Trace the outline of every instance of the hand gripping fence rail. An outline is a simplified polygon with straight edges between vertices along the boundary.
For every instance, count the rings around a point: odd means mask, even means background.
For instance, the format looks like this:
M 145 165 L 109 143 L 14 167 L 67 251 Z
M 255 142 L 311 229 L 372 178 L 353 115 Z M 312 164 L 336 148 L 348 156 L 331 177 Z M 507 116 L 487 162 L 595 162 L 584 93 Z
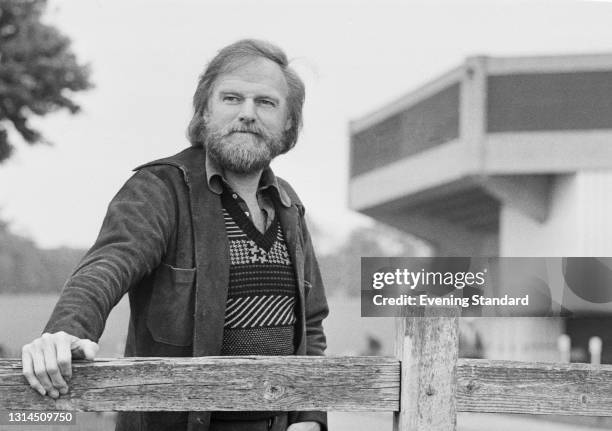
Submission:
M 310 410 L 381 412 L 394 412 L 394 429 L 404 431 L 450 431 L 456 429 L 457 412 L 506 413 L 554 415 L 612 416 L 612 365 L 599 365 L 458 359 L 458 311 L 428 309 L 423 317 L 398 318 L 396 324 L 395 357 L 310 357 L 302 356 L 280 357 L 259 356 L 241 357 L 148 358 L 97 359 L 93 362 L 74 361 L 69 393 L 56 400 L 41 396 L 30 388 L 22 374 L 20 359 L 0 359 L 0 411 L 22 410 L 119 411 L 272 410 L 277 411 Z

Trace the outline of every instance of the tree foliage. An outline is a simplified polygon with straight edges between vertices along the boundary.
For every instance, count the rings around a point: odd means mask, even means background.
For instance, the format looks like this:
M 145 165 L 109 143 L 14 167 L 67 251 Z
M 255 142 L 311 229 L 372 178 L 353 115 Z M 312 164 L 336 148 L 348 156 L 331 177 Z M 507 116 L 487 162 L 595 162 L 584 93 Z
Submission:
M 54 27 L 40 21 L 46 6 L 46 0 L 0 0 L 0 162 L 8 158 L 13 148 L 10 142 L 9 125 L 29 144 L 46 142 L 40 132 L 30 126 L 27 120 L 33 116 L 42 116 L 55 111 L 65 109 L 72 113 L 79 112 L 79 107 L 71 98 L 73 93 L 91 88 L 88 66 L 79 64 L 71 48 L 71 41 Z
M 69 275 L 85 252 L 85 250 L 73 249 L 65 247 L 54 249 L 40 249 L 35 243 L 28 239 L 10 232 L 6 223 L 0 223 L 0 294 L 9 293 L 17 294 L 30 293 L 58 293 L 61 289 Z
M 341 294 L 351 296 L 356 296 L 360 295 L 361 257 L 417 256 L 419 252 L 417 242 L 414 238 L 402 232 L 379 223 L 375 223 L 370 227 L 361 227 L 354 229 L 344 243 L 333 252 L 319 255 L 319 263 L 326 291 L 332 294 Z

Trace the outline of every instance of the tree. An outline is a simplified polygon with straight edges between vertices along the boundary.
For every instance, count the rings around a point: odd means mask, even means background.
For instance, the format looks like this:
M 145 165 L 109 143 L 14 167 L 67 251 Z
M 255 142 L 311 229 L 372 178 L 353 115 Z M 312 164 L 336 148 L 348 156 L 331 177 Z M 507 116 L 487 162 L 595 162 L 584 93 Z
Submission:
M 76 92 L 88 89 L 92 86 L 89 80 L 89 68 L 85 65 L 80 65 L 71 49 L 71 41 L 54 27 L 40 21 L 46 6 L 46 0 L 0 0 L 0 163 L 8 158 L 11 154 L 13 147 L 9 141 L 9 124 L 29 144 L 47 142 L 42 135 L 28 124 L 28 118 L 35 116 L 43 116 L 49 113 L 64 109 L 73 114 L 79 111 L 79 107 L 70 97 Z
M 361 273 L 361 257 L 414 256 L 419 255 L 419 246 L 417 240 L 404 233 L 380 223 L 374 223 L 370 226 L 355 228 L 344 243 L 336 250 L 330 253 L 319 255 L 319 262 L 326 290 L 331 293 L 340 293 L 351 296 L 359 296 L 361 287 L 360 283 Z
M 12 233 L 0 224 L 0 295 L 8 293 L 49 293 L 58 294 L 66 280 L 81 258 L 85 254 L 85 250 L 64 247 L 53 249 L 40 249 L 32 240 Z

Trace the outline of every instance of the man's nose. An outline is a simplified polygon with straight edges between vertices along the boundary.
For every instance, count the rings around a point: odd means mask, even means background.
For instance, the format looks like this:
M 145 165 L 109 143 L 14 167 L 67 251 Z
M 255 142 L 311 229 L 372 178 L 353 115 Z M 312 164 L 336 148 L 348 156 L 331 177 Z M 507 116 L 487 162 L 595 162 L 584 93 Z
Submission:
M 246 99 L 242 104 L 238 119 L 244 123 L 250 123 L 254 122 L 256 117 L 255 106 L 254 102 L 250 99 Z

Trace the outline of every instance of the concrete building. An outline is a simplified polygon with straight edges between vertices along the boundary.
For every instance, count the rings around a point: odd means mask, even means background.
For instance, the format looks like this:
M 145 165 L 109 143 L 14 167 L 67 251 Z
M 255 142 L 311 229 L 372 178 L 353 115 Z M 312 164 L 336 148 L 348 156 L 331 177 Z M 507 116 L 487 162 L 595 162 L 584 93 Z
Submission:
M 612 256 L 612 106 L 612 54 L 563 56 L 502 58 L 484 57 L 468 58 L 465 63 L 397 100 L 351 123 L 349 202 L 351 208 L 424 239 L 431 245 L 436 255 L 451 256 Z M 588 342 L 585 325 L 560 319 L 513 319 L 484 334 L 489 356 L 519 359 L 557 360 L 556 338 L 570 328 L 575 328 L 574 345 L 579 346 Z M 604 339 L 604 358 L 612 361 L 612 338 L 596 334 Z M 597 332 L 604 326 L 597 322 L 590 326 Z

